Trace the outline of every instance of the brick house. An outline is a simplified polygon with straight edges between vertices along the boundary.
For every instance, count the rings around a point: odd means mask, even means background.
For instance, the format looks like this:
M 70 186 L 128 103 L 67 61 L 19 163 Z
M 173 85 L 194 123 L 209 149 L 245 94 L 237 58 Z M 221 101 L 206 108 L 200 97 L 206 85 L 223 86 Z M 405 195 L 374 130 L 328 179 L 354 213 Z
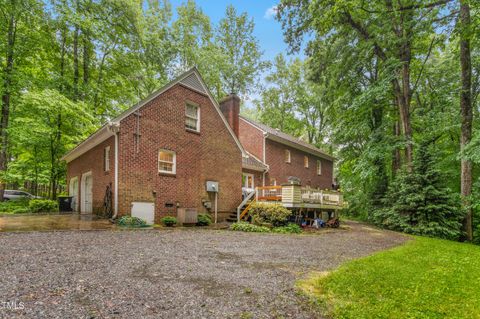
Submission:
M 239 116 L 240 99 L 232 94 L 218 104 L 210 93 L 197 69 L 189 70 L 106 124 L 68 153 L 63 158 L 67 163 L 67 181 L 70 195 L 74 197 L 74 210 L 89 213 L 103 213 L 105 203 L 111 202 L 114 217 L 141 212 L 148 212 L 150 221 L 158 223 L 160 218 L 167 215 L 175 215 L 184 209 L 193 209 L 200 213 L 216 211 L 226 214 L 235 211 L 242 200 L 242 188 L 252 188 L 257 185 L 287 182 L 288 176 L 297 176 L 313 186 L 330 187 L 332 180 L 333 158 L 304 142 L 255 122 Z M 217 187 L 218 192 L 207 191 L 207 181 L 211 187 Z M 308 168 L 304 166 L 304 158 L 308 158 Z M 315 168 L 317 163 L 321 163 L 321 171 Z M 285 161 L 288 150 L 289 161 Z M 109 193 L 112 198 L 106 202 Z

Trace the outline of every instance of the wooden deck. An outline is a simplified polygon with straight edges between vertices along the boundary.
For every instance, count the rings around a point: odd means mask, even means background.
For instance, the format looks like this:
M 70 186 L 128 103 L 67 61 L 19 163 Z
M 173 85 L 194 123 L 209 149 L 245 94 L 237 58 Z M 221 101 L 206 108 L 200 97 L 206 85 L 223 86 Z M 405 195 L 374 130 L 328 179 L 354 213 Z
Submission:
M 324 190 L 307 187 L 302 187 L 298 185 L 284 185 L 280 186 L 272 186 L 256 187 L 256 200 L 259 202 L 277 202 L 288 208 L 305 208 L 322 209 L 335 210 L 344 208 L 345 204 L 342 193 L 330 190 Z
M 253 203 L 257 202 L 264 203 L 275 203 L 280 204 L 289 209 L 302 211 L 303 209 L 314 210 L 315 216 L 318 212 L 325 211 L 336 211 L 345 207 L 347 203 L 343 201 L 343 195 L 337 191 L 316 189 L 308 187 L 302 187 L 299 185 L 292 185 L 255 187 L 255 192 L 250 193 L 237 208 L 237 220 L 240 221 L 247 215 Z

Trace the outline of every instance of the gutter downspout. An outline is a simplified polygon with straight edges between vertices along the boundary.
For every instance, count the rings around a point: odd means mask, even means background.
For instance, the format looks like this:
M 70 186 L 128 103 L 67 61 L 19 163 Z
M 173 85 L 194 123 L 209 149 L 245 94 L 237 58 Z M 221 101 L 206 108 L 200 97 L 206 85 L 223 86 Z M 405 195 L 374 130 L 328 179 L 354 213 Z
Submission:
M 266 138 L 268 137 L 268 133 L 265 132 L 263 135 L 264 135 L 263 144 L 263 163 L 268 166 L 267 171 L 266 169 L 263 173 L 262 180 L 262 185 L 263 187 L 267 186 L 265 184 L 266 173 L 269 171 L 269 167 L 267 163 L 266 162 Z
M 114 159 L 115 163 L 114 174 L 114 211 L 113 215 L 111 219 L 113 220 L 117 218 L 118 214 L 118 163 L 118 159 L 119 139 L 118 135 L 120 130 L 120 125 L 117 121 L 117 123 L 111 123 L 109 126 L 110 130 L 115 134 L 114 151 L 115 152 Z

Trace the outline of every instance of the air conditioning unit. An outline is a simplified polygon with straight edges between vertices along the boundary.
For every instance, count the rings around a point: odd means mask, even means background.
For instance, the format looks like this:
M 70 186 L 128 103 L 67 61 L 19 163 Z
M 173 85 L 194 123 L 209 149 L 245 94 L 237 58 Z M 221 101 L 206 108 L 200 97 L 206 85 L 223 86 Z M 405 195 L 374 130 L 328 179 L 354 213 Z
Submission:
M 196 224 L 198 221 L 198 212 L 196 208 L 178 208 L 177 211 L 177 223 L 181 225 L 184 224 Z

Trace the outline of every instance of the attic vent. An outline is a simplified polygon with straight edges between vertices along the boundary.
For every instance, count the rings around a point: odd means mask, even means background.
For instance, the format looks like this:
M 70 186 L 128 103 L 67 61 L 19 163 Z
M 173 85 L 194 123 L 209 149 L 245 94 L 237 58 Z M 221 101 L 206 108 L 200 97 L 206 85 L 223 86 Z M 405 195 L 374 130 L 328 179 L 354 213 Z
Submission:
M 202 93 L 207 94 L 207 93 L 195 73 L 191 73 L 191 74 L 179 82 L 182 84 L 189 87 Z

